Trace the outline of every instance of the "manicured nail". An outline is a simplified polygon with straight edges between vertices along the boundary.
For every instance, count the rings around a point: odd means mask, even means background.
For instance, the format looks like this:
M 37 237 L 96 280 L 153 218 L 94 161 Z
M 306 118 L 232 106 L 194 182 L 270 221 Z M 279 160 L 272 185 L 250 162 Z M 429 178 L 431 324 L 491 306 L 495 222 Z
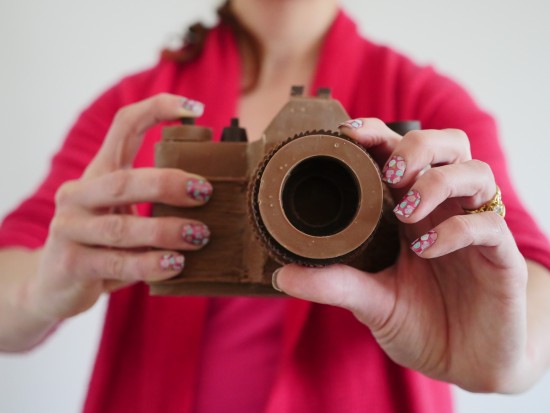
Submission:
M 272 275 L 272 285 L 275 290 L 281 292 L 283 292 L 279 287 L 277 283 L 277 278 L 279 271 L 280 273 L 281 268 L 279 268 L 275 270 Z
M 177 271 L 181 271 L 184 266 L 184 260 L 185 262 L 184 256 L 177 254 L 167 254 L 162 256 L 160 261 L 160 265 L 163 270 Z
M 417 254 L 421 254 L 427 249 L 433 245 L 437 239 L 437 234 L 434 230 L 430 230 L 429 232 L 423 235 L 414 241 L 410 244 L 410 248 Z
M 396 215 L 400 215 L 408 218 L 414 211 L 421 201 L 421 197 L 417 190 L 410 190 L 396 206 L 393 211 Z
M 182 235 L 183 239 L 188 243 L 192 245 L 199 246 L 203 246 L 207 244 L 209 240 L 210 236 L 210 232 L 207 226 L 203 224 L 187 224 L 183 226 Z
M 188 196 L 197 201 L 204 202 L 208 201 L 212 194 L 212 188 L 211 184 L 204 179 L 198 179 L 192 178 L 187 181 L 186 186 L 186 192 Z
M 352 120 L 348 120 L 338 125 L 339 129 L 341 127 L 347 127 L 353 129 L 357 129 L 363 126 L 363 121 L 360 119 L 350 119 Z
M 204 111 L 204 104 L 195 100 L 190 99 L 183 97 L 182 96 L 181 103 L 181 107 L 198 115 L 202 115 Z
M 394 155 L 390 159 L 385 166 L 382 172 L 382 180 L 386 182 L 391 184 L 395 184 L 401 181 L 406 169 L 406 164 L 403 157 Z

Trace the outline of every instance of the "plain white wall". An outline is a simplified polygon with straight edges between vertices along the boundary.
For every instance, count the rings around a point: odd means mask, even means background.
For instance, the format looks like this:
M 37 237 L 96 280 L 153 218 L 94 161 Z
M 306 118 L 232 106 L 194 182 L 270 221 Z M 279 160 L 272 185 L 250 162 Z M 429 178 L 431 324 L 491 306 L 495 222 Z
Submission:
M 0 216 L 4 214 L 33 189 L 47 168 L 49 160 L 78 112 L 100 91 L 123 75 L 152 64 L 156 60 L 158 50 L 179 35 L 187 24 L 200 18 L 211 21 L 214 0 L 198 2 L 167 0 L 153 2 L 141 0 L 97 0 L 90 2 L 75 0 L 24 0 L 14 1 L 0 0 L 0 123 L 3 133 L 0 151 Z M 503 141 L 509 155 L 511 170 L 519 192 L 546 231 L 550 233 L 550 218 L 547 213 L 550 200 L 543 170 L 550 145 L 543 121 L 550 118 L 550 82 L 547 77 L 550 72 L 550 30 L 547 24 L 550 6 L 546 0 L 529 0 L 521 2 L 486 0 L 439 1 L 433 0 L 405 1 L 345 0 L 344 4 L 361 25 L 362 31 L 375 39 L 392 45 L 425 63 L 430 63 L 464 83 L 479 101 L 497 117 L 501 125 Z M 98 340 L 105 303 L 103 299 L 92 311 L 65 323 L 54 337 L 31 354 L 0 356 L 0 411 L 21 413 L 34 412 L 77 412 L 81 403 Z M 535 388 L 521 396 L 473 395 L 457 390 L 459 412 L 548 412 L 550 407 L 550 379 L 547 375 Z

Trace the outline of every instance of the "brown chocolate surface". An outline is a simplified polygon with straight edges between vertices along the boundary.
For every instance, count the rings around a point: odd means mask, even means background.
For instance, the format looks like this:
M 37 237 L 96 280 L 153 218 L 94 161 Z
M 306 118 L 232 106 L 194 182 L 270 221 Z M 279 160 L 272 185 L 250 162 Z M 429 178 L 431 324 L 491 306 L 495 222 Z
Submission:
M 278 295 L 271 285 L 271 274 L 279 265 L 271 256 L 282 262 L 294 261 L 308 265 L 322 265 L 342 258 L 358 268 L 376 271 L 393 263 L 399 247 L 395 217 L 391 214 L 392 200 L 381 181 L 377 167 L 363 148 L 345 138 L 329 132 L 305 133 L 316 130 L 334 130 L 349 117 L 339 102 L 330 98 L 330 90 L 321 90 L 320 97 L 306 98 L 296 88 L 295 93 L 268 126 L 260 140 L 252 142 L 212 142 L 210 129 L 187 124 L 167 127 L 163 131 L 163 140 L 156 145 L 156 167 L 178 168 L 205 177 L 213 186 L 213 195 L 208 203 L 198 208 L 178 208 L 166 205 L 153 205 L 154 216 L 179 216 L 204 222 L 211 231 L 210 243 L 200 250 L 183 252 L 186 258 L 185 267 L 179 275 L 169 280 L 151 283 L 151 294 L 172 295 Z M 257 234 L 269 234 L 269 242 L 259 243 Z M 258 174 L 263 175 L 252 183 Z

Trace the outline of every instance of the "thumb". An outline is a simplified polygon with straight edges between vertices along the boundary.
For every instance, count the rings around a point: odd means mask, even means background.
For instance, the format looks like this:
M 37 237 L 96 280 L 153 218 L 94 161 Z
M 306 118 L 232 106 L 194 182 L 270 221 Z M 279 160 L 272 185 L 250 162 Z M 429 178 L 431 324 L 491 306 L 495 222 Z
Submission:
M 202 103 L 180 96 L 163 93 L 124 107 L 118 111 L 110 128 L 103 144 L 98 153 L 84 173 L 84 177 L 94 177 L 120 169 L 132 167 L 135 156 L 141 144 L 144 133 L 151 127 L 163 121 L 174 120 L 183 117 L 196 117 L 202 115 L 204 108 Z
M 334 265 L 322 268 L 303 267 L 295 264 L 290 264 L 275 271 L 273 275 L 273 287 L 283 292 L 294 297 L 303 299 L 318 303 L 336 306 L 352 311 L 358 319 L 372 329 L 377 330 L 383 326 L 391 315 L 396 303 L 395 283 L 390 269 L 374 274 L 366 273 L 354 268 L 344 265 Z

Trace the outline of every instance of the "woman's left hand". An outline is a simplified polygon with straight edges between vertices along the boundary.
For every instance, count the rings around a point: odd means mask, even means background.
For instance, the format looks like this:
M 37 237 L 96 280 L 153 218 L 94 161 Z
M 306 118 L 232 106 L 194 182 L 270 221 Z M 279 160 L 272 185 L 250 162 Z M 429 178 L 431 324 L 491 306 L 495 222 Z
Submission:
M 341 264 L 319 269 L 288 265 L 277 272 L 276 281 L 279 288 L 289 295 L 317 302 L 339 306 L 351 310 L 358 319 L 369 327 L 382 348 L 395 362 L 438 379 L 452 382 L 468 390 L 510 392 L 522 389 L 529 366 L 527 343 L 526 300 L 527 266 L 504 219 L 495 212 L 485 212 L 465 215 L 464 210 L 479 208 L 495 196 L 497 188 L 490 166 L 480 161 L 472 160 L 467 136 L 459 130 L 427 130 L 410 132 L 403 137 L 393 132 L 382 122 L 376 119 L 359 119 L 344 125 L 341 131 L 368 148 L 379 164 L 384 165 L 383 174 L 397 203 L 395 212 L 400 222 L 401 252 L 396 264 L 373 275 Z

